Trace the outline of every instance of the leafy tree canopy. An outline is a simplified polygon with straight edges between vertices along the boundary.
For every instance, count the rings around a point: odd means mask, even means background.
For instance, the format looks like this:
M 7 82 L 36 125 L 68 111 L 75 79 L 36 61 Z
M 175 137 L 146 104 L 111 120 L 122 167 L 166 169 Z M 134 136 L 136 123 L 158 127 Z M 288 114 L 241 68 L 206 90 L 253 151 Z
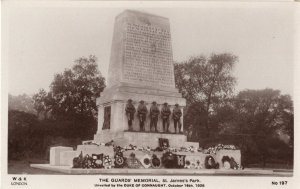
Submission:
M 208 138 L 211 134 L 212 126 L 210 123 L 210 117 L 216 107 L 221 105 L 232 95 L 236 81 L 232 74 L 233 67 L 237 60 L 237 56 L 227 53 L 221 54 L 213 54 L 209 57 L 202 56 L 192 57 L 188 61 L 175 64 L 175 80 L 176 86 L 187 100 L 188 116 L 192 115 L 197 117 L 191 121 L 188 125 L 193 124 L 194 138 L 199 138 L 202 127 Z
M 97 62 L 97 58 L 92 55 L 88 57 L 82 57 L 76 60 L 75 61 L 75 65 L 71 69 L 67 69 L 62 73 L 54 75 L 54 79 L 51 84 L 49 93 L 47 93 L 42 89 L 34 96 L 35 102 L 35 107 L 38 112 L 51 112 L 51 115 L 57 118 L 62 118 L 78 116 L 78 115 L 90 117 L 95 117 L 97 113 L 96 98 L 100 96 L 100 92 L 102 92 L 105 87 L 105 78 L 103 77 L 98 69 Z
M 34 107 L 34 102 L 32 98 L 29 95 L 25 94 L 15 96 L 10 94 L 8 96 L 8 109 L 11 110 L 16 110 L 35 114 L 36 112 L 35 108 Z
M 261 159 L 263 166 L 266 164 L 267 159 L 271 158 L 272 150 L 280 150 L 278 145 L 278 149 L 274 148 L 274 144 L 277 143 L 284 144 L 281 138 L 283 133 L 286 133 L 290 138 L 290 142 L 289 146 L 286 145 L 282 152 L 277 153 L 282 153 L 292 159 L 291 152 L 293 149 L 293 132 L 290 131 L 293 129 L 293 103 L 291 97 L 288 95 L 281 95 L 279 90 L 269 89 L 265 89 L 263 90 L 246 90 L 242 91 L 234 98 L 233 103 L 235 121 L 231 126 L 235 128 L 235 132 L 239 134 L 241 139 L 240 144 L 242 148 L 242 152 L 247 154 L 246 157 L 250 157 L 251 145 L 257 152 L 252 151 L 251 153 L 257 154 Z

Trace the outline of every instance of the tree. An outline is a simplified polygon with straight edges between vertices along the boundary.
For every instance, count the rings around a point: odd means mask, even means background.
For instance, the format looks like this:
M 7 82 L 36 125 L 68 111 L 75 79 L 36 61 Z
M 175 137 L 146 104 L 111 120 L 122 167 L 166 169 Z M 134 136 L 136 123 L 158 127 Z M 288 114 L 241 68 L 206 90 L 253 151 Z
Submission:
M 37 112 L 37 116 L 40 118 L 42 113 L 44 119 L 47 118 L 47 115 L 50 110 L 51 106 L 51 98 L 48 94 L 44 89 L 40 89 L 39 92 L 33 95 L 34 107 L 34 108 Z
M 29 113 L 36 114 L 36 112 L 34 108 L 34 102 L 32 98 L 29 95 L 25 94 L 14 96 L 10 94 L 9 93 L 8 100 L 8 109 L 11 110 L 17 110 Z
M 23 157 L 32 155 L 33 150 L 35 152 L 39 150 L 40 150 L 40 144 L 37 144 L 37 139 L 38 137 L 42 137 L 42 135 L 37 135 L 36 133 L 38 132 L 39 128 L 37 125 L 38 121 L 36 115 L 22 111 L 16 110 L 9 110 L 8 115 L 8 159 L 18 159 L 23 158 Z
M 233 91 L 236 80 L 232 75 L 232 71 L 238 57 L 228 53 L 224 53 L 222 54 L 213 54 L 208 58 L 203 56 L 193 57 L 185 62 L 175 64 L 175 80 L 176 86 L 183 95 L 183 97 L 187 99 L 187 112 L 198 115 L 196 119 L 187 121 L 189 122 L 193 122 L 193 129 L 196 140 L 200 135 L 202 127 L 205 132 L 205 137 L 209 138 L 211 136 L 213 128 L 210 122 L 211 115 L 218 106 L 221 106 L 224 101 L 231 96 Z
M 265 166 L 267 160 L 270 156 L 272 149 L 271 145 L 280 139 L 279 131 L 287 131 L 292 138 L 293 134 L 293 103 L 289 95 L 281 95 L 279 90 L 267 89 L 262 90 L 248 90 L 242 91 L 234 98 L 234 106 L 236 118 L 236 124 L 231 125 L 236 128 L 237 133 L 241 135 L 240 141 L 242 152 L 247 154 L 246 156 L 250 157 L 249 146 L 254 144 L 257 152 L 252 152 L 259 156 L 263 166 Z M 250 140 L 251 144 L 248 144 Z M 287 145 L 286 148 L 290 148 Z
M 105 87 L 105 79 L 98 70 L 97 64 L 97 60 L 95 56 L 89 56 L 88 58 L 84 57 L 75 60 L 75 65 L 70 69 L 66 69 L 63 73 L 55 75 L 50 87 L 48 94 L 43 89 L 38 92 L 34 97 L 35 101 L 35 107 L 38 112 L 45 111 L 51 111 L 51 114 L 56 118 L 63 118 L 76 116 L 95 117 L 97 113 L 96 100 Z
M 45 118 L 49 117 L 52 121 L 53 129 L 61 125 L 61 131 L 68 131 L 68 133 L 72 133 L 73 137 L 79 137 L 83 139 L 88 138 L 95 133 L 97 122 L 97 113 L 96 98 L 99 97 L 105 86 L 105 80 L 98 69 L 96 56 L 91 56 L 87 57 L 82 57 L 76 60 L 74 66 L 70 69 L 65 69 L 63 73 L 56 74 L 50 86 L 49 93 L 42 89 L 36 94 L 34 96 L 34 102 L 36 110 L 40 113 L 43 113 Z M 70 135 L 62 134 L 66 137 Z

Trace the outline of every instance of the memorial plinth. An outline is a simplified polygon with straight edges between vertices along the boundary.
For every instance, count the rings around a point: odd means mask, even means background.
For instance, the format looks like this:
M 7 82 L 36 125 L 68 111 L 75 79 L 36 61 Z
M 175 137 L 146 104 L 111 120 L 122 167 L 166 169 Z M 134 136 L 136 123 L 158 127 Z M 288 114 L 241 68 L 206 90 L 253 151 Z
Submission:
M 203 151 L 197 142 L 187 142 L 187 136 L 182 134 L 183 126 L 180 133 L 175 133 L 173 120 L 171 115 L 170 118 L 169 132 L 163 132 L 162 119 L 159 115 L 157 126 L 158 131 L 150 131 L 150 117 L 149 112 L 151 104 L 155 101 L 160 111 L 164 103 L 168 103 L 171 111 L 178 105 L 182 112 L 186 102 L 175 86 L 173 61 L 171 43 L 170 24 L 167 18 L 140 12 L 127 10 L 116 17 L 112 44 L 108 78 L 108 85 L 97 100 L 98 112 L 98 129 L 93 141 L 84 141 L 82 145 L 78 145 L 76 150 L 66 147 L 53 147 L 50 151 L 50 165 L 31 165 L 34 167 L 75 174 L 130 173 L 141 174 L 172 174 L 176 173 L 193 174 L 203 174 L 207 169 L 228 168 L 239 168 L 241 156 L 240 150 L 229 147 L 224 151 L 222 146 L 209 151 Z M 142 99 L 148 110 L 145 123 L 145 130 L 140 132 L 139 120 L 135 112 L 132 128 L 129 132 L 128 120 L 125 110 L 128 99 L 132 99 L 135 110 Z M 210 174 L 218 172 L 209 170 Z M 183 115 L 180 122 L 183 123 Z M 166 168 L 172 168 L 171 172 Z M 82 169 L 87 167 L 92 169 Z M 182 169 L 172 169 L 178 167 Z
M 128 138 L 132 137 L 130 133 L 124 131 L 128 130 L 127 118 L 125 112 L 125 107 L 128 99 L 133 99 L 133 105 L 137 108 L 139 101 L 144 100 L 149 111 L 152 101 L 156 101 L 160 110 L 162 106 L 166 101 L 170 106 L 171 111 L 177 103 L 182 111 L 186 104 L 185 100 L 175 87 L 173 58 L 171 44 L 170 26 L 169 19 L 163 17 L 135 11 L 127 10 L 116 17 L 113 36 L 108 76 L 108 87 L 101 93 L 101 97 L 97 99 L 98 113 L 98 128 L 97 133 L 94 138 L 94 142 L 107 142 L 111 140 L 121 140 L 122 137 Z M 173 135 L 150 133 L 140 133 L 134 132 L 135 137 L 131 142 L 146 146 L 153 143 L 151 140 L 156 141 L 158 137 L 164 136 L 174 142 L 176 138 L 184 138 L 183 142 L 187 142 L 184 135 Z M 136 115 L 133 124 L 133 131 L 139 131 L 139 121 Z M 150 132 L 150 119 L 148 114 L 145 123 L 145 130 Z M 158 133 L 163 131 L 161 117 L 158 121 Z M 174 132 L 173 120 L 170 115 L 170 124 L 169 129 L 171 133 Z M 144 138 L 144 141 L 138 140 L 138 138 Z M 181 131 L 184 131 L 182 126 Z

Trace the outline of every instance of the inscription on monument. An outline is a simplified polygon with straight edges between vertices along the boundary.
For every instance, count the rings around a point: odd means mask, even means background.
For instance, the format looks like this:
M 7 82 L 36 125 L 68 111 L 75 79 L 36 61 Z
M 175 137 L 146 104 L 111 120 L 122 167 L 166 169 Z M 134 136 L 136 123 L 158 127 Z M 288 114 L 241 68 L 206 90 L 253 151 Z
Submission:
M 135 24 L 133 23 L 127 23 L 125 34 L 124 43 L 125 47 L 123 71 L 123 80 L 128 82 L 141 83 L 145 85 L 156 86 L 158 85 L 164 87 L 174 87 L 173 62 L 171 46 L 170 33 L 168 30 L 156 26 L 150 25 Z

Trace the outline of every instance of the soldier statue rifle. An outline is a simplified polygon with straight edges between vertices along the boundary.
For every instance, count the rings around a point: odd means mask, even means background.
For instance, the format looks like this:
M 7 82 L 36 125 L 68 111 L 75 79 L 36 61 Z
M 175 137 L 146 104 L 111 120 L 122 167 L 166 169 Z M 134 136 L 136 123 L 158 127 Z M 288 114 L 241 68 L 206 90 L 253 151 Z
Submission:
M 148 111 L 146 106 L 145 105 L 143 100 L 141 100 L 137 110 L 139 119 L 140 131 L 145 131 L 145 126 L 146 116 Z
M 157 127 L 158 117 L 160 112 L 155 101 L 151 103 L 153 104 L 152 105 L 150 109 L 150 132 L 152 129 L 153 126 L 155 128 L 155 132 L 158 132 Z
M 168 105 L 168 103 L 164 103 L 164 105 L 161 111 L 161 115 L 163 122 L 163 128 L 164 132 L 169 132 L 169 123 L 170 125 L 169 117 L 171 113 L 171 111 Z
M 178 123 L 179 134 L 181 131 L 181 123 L 180 119 L 182 115 L 181 109 L 180 109 L 178 104 L 175 104 L 175 108 L 173 110 L 173 116 L 174 124 L 175 134 L 177 131 L 177 125 Z
M 133 104 L 132 105 L 132 101 L 133 100 L 129 99 L 126 105 L 126 106 L 125 110 L 128 122 L 128 127 L 131 132 L 133 130 L 132 123 L 134 119 L 134 115 L 136 111 L 136 110 Z

